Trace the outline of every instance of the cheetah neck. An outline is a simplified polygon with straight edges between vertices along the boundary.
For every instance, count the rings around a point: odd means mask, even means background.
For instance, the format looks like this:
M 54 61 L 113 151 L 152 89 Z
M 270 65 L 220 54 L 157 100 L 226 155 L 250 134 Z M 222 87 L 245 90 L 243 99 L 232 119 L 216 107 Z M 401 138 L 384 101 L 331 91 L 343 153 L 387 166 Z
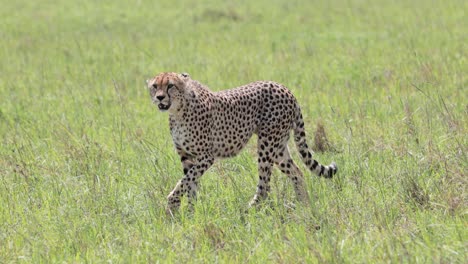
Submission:
M 187 119 L 193 118 L 192 116 L 193 114 L 197 115 L 201 114 L 201 111 L 210 109 L 210 99 L 215 95 L 207 87 L 200 83 L 196 81 L 192 80 L 189 85 L 185 86 L 185 93 L 182 101 L 178 107 L 174 111 L 170 111 L 169 114 L 174 120 L 183 121 L 190 121 Z

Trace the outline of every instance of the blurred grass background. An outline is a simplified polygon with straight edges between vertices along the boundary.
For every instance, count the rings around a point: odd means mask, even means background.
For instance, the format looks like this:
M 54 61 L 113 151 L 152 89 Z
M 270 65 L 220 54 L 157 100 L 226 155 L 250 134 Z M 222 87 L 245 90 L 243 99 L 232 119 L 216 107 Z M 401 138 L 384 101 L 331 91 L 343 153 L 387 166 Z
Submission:
M 0 151 L 0 262 L 287 262 L 435 262 L 464 263 L 467 258 L 467 94 L 467 5 L 466 1 L 167 1 L 1 1 L 0 19 L 0 132 L 2 143 Z M 193 214 L 182 210 L 175 220 L 165 216 L 165 197 L 183 173 L 170 138 L 166 114 L 159 113 L 151 104 L 143 81 L 161 71 L 187 72 L 216 91 L 263 79 L 279 81 L 291 89 L 301 104 L 310 143 L 318 126 L 324 126 L 331 149 L 316 156 L 323 164 L 335 160 L 340 168 L 338 176 L 329 182 L 307 174 L 311 206 L 290 210 L 282 204 L 295 202 L 289 181 L 276 170 L 273 182 L 272 204 L 257 212 L 243 213 L 254 191 L 257 178 L 254 139 L 243 153 L 235 158 L 219 162 L 203 177 L 199 201 Z

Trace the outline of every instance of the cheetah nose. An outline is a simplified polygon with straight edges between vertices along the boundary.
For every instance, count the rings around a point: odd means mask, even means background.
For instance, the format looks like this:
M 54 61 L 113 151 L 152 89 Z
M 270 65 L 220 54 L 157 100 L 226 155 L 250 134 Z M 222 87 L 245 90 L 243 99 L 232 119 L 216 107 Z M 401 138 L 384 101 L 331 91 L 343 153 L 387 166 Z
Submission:
M 162 95 L 157 96 L 155 97 L 160 101 L 161 101 L 166 97 Z

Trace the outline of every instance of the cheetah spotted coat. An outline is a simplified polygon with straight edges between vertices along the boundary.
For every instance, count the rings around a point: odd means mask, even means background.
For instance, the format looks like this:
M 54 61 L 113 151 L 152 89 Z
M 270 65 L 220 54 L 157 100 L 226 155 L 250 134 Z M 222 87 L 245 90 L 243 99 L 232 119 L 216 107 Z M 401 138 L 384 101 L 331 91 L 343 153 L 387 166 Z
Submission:
M 254 134 L 258 135 L 258 163 L 259 179 L 256 192 L 250 203 L 251 206 L 266 198 L 270 189 L 270 181 L 272 170 L 274 164 L 292 180 L 297 197 L 300 201 L 307 202 L 308 198 L 303 175 L 291 158 L 287 144 L 291 130 L 294 130 L 294 139 L 301 157 L 308 168 L 319 176 L 330 178 L 337 172 L 337 167 L 334 162 L 327 166 L 321 165 L 313 158 L 306 142 L 303 118 L 297 101 L 291 92 L 281 84 L 270 81 L 258 81 L 232 89 L 219 92 L 212 92 L 207 87 L 195 80 L 191 79 L 188 74 L 168 73 L 161 73 L 147 82 L 152 100 L 160 110 L 169 112 L 170 129 L 175 147 L 181 159 L 184 175 L 167 197 L 169 210 L 177 209 L 180 205 L 182 196 L 187 196 L 191 205 L 196 196 L 199 180 L 206 170 L 210 168 L 216 159 L 234 156 L 240 152 Z

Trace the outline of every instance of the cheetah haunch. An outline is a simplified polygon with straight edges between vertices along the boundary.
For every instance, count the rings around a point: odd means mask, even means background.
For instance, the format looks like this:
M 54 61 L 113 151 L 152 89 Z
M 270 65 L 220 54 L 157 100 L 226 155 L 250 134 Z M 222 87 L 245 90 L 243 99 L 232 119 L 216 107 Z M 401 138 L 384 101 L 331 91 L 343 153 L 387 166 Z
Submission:
M 169 112 L 170 130 L 176 150 L 181 158 L 184 175 L 167 197 L 169 210 L 177 209 L 180 205 L 181 197 L 186 195 L 190 205 L 196 197 L 199 179 L 214 162 L 218 158 L 232 157 L 239 153 L 254 133 L 258 135 L 258 162 L 259 180 L 256 192 L 250 203 L 250 207 L 267 197 L 270 188 L 270 180 L 273 164 L 278 165 L 280 170 L 292 180 L 297 197 L 300 201 L 307 202 L 308 198 L 303 175 L 291 158 L 287 143 L 292 129 L 294 133 L 294 139 L 302 160 L 310 170 L 320 176 L 331 178 L 337 171 L 337 165 L 333 162 L 327 166 L 319 164 L 313 157 L 306 142 L 303 119 L 300 108 L 293 94 L 285 87 L 278 83 L 270 81 L 258 81 L 232 89 L 218 92 L 212 92 L 205 86 L 184 73 L 161 73 L 147 82 L 152 101 L 160 110 Z

